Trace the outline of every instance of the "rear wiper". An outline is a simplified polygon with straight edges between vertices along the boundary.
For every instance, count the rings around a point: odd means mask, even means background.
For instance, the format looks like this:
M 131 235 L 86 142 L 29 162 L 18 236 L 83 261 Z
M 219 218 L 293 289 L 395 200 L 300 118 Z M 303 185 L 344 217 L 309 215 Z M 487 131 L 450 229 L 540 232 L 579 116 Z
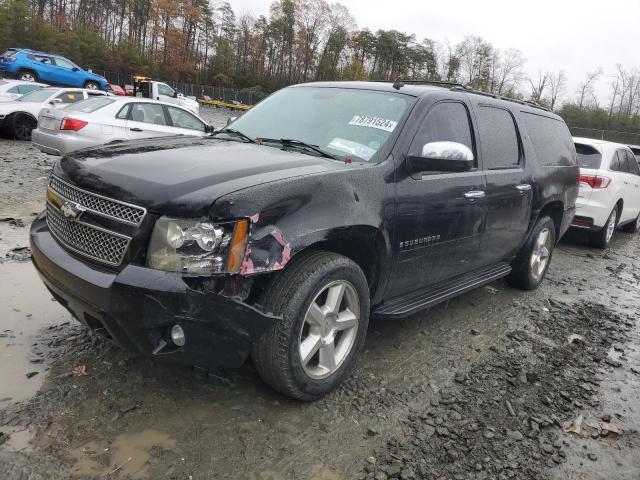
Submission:
M 324 150 L 318 146 L 307 143 L 299 140 L 291 139 L 277 139 L 259 138 L 259 143 L 278 143 L 282 145 L 286 148 L 296 148 L 307 152 L 311 151 L 322 156 L 326 158 L 330 158 L 336 160 L 338 159 L 338 157 Z
M 214 136 L 220 133 L 225 133 L 230 135 L 239 137 L 246 141 L 250 143 L 255 143 L 255 141 L 248 136 L 243 133 L 239 131 L 234 129 L 224 128 L 213 133 Z

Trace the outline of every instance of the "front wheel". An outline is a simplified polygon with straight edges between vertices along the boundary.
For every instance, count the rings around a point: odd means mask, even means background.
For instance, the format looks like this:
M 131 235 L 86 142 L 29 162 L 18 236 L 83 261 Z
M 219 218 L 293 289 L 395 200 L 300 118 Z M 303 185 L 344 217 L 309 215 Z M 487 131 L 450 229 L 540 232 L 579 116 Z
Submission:
M 16 140 L 23 141 L 27 141 L 31 140 L 31 136 L 33 129 L 35 129 L 38 123 L 31 117 L 25 114 L 15 114 L 12 119 L 12 129 L 13 135 Z
M 310 252 L 293 261 L 275 280 L 264 294 L 262 304 L 266 310 L 281 318 L 273 323 L 261 338 L 255 343 L 252 354 L 255 365 L 262 379 L 274 389 L 293 398 L 307 401 L 317 399 L 333 390 L 350 371 L 363 344 L 368 326 L 370 302 L 367 281 L 359 266 L 346 257 L 328 252 Z
M 551 260 L 556 241 L 556 233 L 554 221 L 549 217 L 546 216 L 539 219 L 535 225 L 529 238 L 518 254 L 512 265 L 512 270 L 507 279 L 510 284 L 524 290 L 532 290 L 537 288 L 541 283 L 545 276 Z
M 618 208 L 616 205 L 613 209 L 604 226 L 601 230 L 591 233 L 590 241 L 591 245 L 597 248 L 603 249 L 607 248 L 614 234 L 617 225 L 618 215 Z
M 94 90 L 99 90 L 100 88 L 100 87 L 97 83 L 92 81 L 89 81 L 85 83 L 84 87 L 85 89 Z

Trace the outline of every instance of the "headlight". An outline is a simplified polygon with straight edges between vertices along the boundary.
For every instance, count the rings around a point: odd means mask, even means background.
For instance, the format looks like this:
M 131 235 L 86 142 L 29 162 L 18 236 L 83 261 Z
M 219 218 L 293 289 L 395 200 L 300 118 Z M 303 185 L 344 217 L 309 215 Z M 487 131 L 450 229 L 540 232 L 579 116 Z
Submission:
M 148 249 L 147 262 L 149 267 L 161 270 L 204 275 L 219 273 L 235 273 L 239 270 L 243 260 L 248 233 L 248 220 L 222 223 L 204 222 L 197 220 L 189 220 L 161 217 L 156 221 Z

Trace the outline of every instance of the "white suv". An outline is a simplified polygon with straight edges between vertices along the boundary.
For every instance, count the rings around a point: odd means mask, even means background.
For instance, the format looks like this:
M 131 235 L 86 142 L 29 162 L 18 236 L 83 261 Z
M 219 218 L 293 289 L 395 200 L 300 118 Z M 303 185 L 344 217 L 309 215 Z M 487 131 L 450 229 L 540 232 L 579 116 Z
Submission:
M 634 233 L 640 231 L 640 168 L 632 151 L 625 145 L 599 140 L 583 138 L 574 138 L 580 172 L 580 187 L 576 207 L 576 215 L 571 226 L 589 231 L 591 243 L 598 248 L 607 248 L 616 228 L 621 227 L 626 231 Z

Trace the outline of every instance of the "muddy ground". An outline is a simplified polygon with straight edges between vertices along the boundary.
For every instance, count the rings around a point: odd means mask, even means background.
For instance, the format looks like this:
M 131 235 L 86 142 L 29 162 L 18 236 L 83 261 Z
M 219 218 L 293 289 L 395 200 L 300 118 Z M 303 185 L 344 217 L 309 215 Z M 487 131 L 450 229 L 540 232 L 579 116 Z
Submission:
M 298 403 L 282 397 L 261 383 L 250 363 L 230 374 L 232 384 L 194 377 L 192 370 L 134 356 L 90 334 L 49 297 L 25 255 L 10 249 L 25 246 L 31 214 L 42 209 L 42 196 L 52 158 L 37 154 L 29 145 L 0 140 L 0 218 L 14 218 L 0 223 L 0 404 L 0 478 L 15 479 L 354 479 L 635 479 L 640 478 L 640 329 L 638 318 L 640 291 L 639 238 L 619 231 L 607 252 L 591 249 L 578 238 L 566 238 L 558 245 L 544 286 L 534 292 L 518 292 L 500 281 L 402 321 L 372 320 L 365 349 L 353 374 L 337 391 L 316 403 Z

